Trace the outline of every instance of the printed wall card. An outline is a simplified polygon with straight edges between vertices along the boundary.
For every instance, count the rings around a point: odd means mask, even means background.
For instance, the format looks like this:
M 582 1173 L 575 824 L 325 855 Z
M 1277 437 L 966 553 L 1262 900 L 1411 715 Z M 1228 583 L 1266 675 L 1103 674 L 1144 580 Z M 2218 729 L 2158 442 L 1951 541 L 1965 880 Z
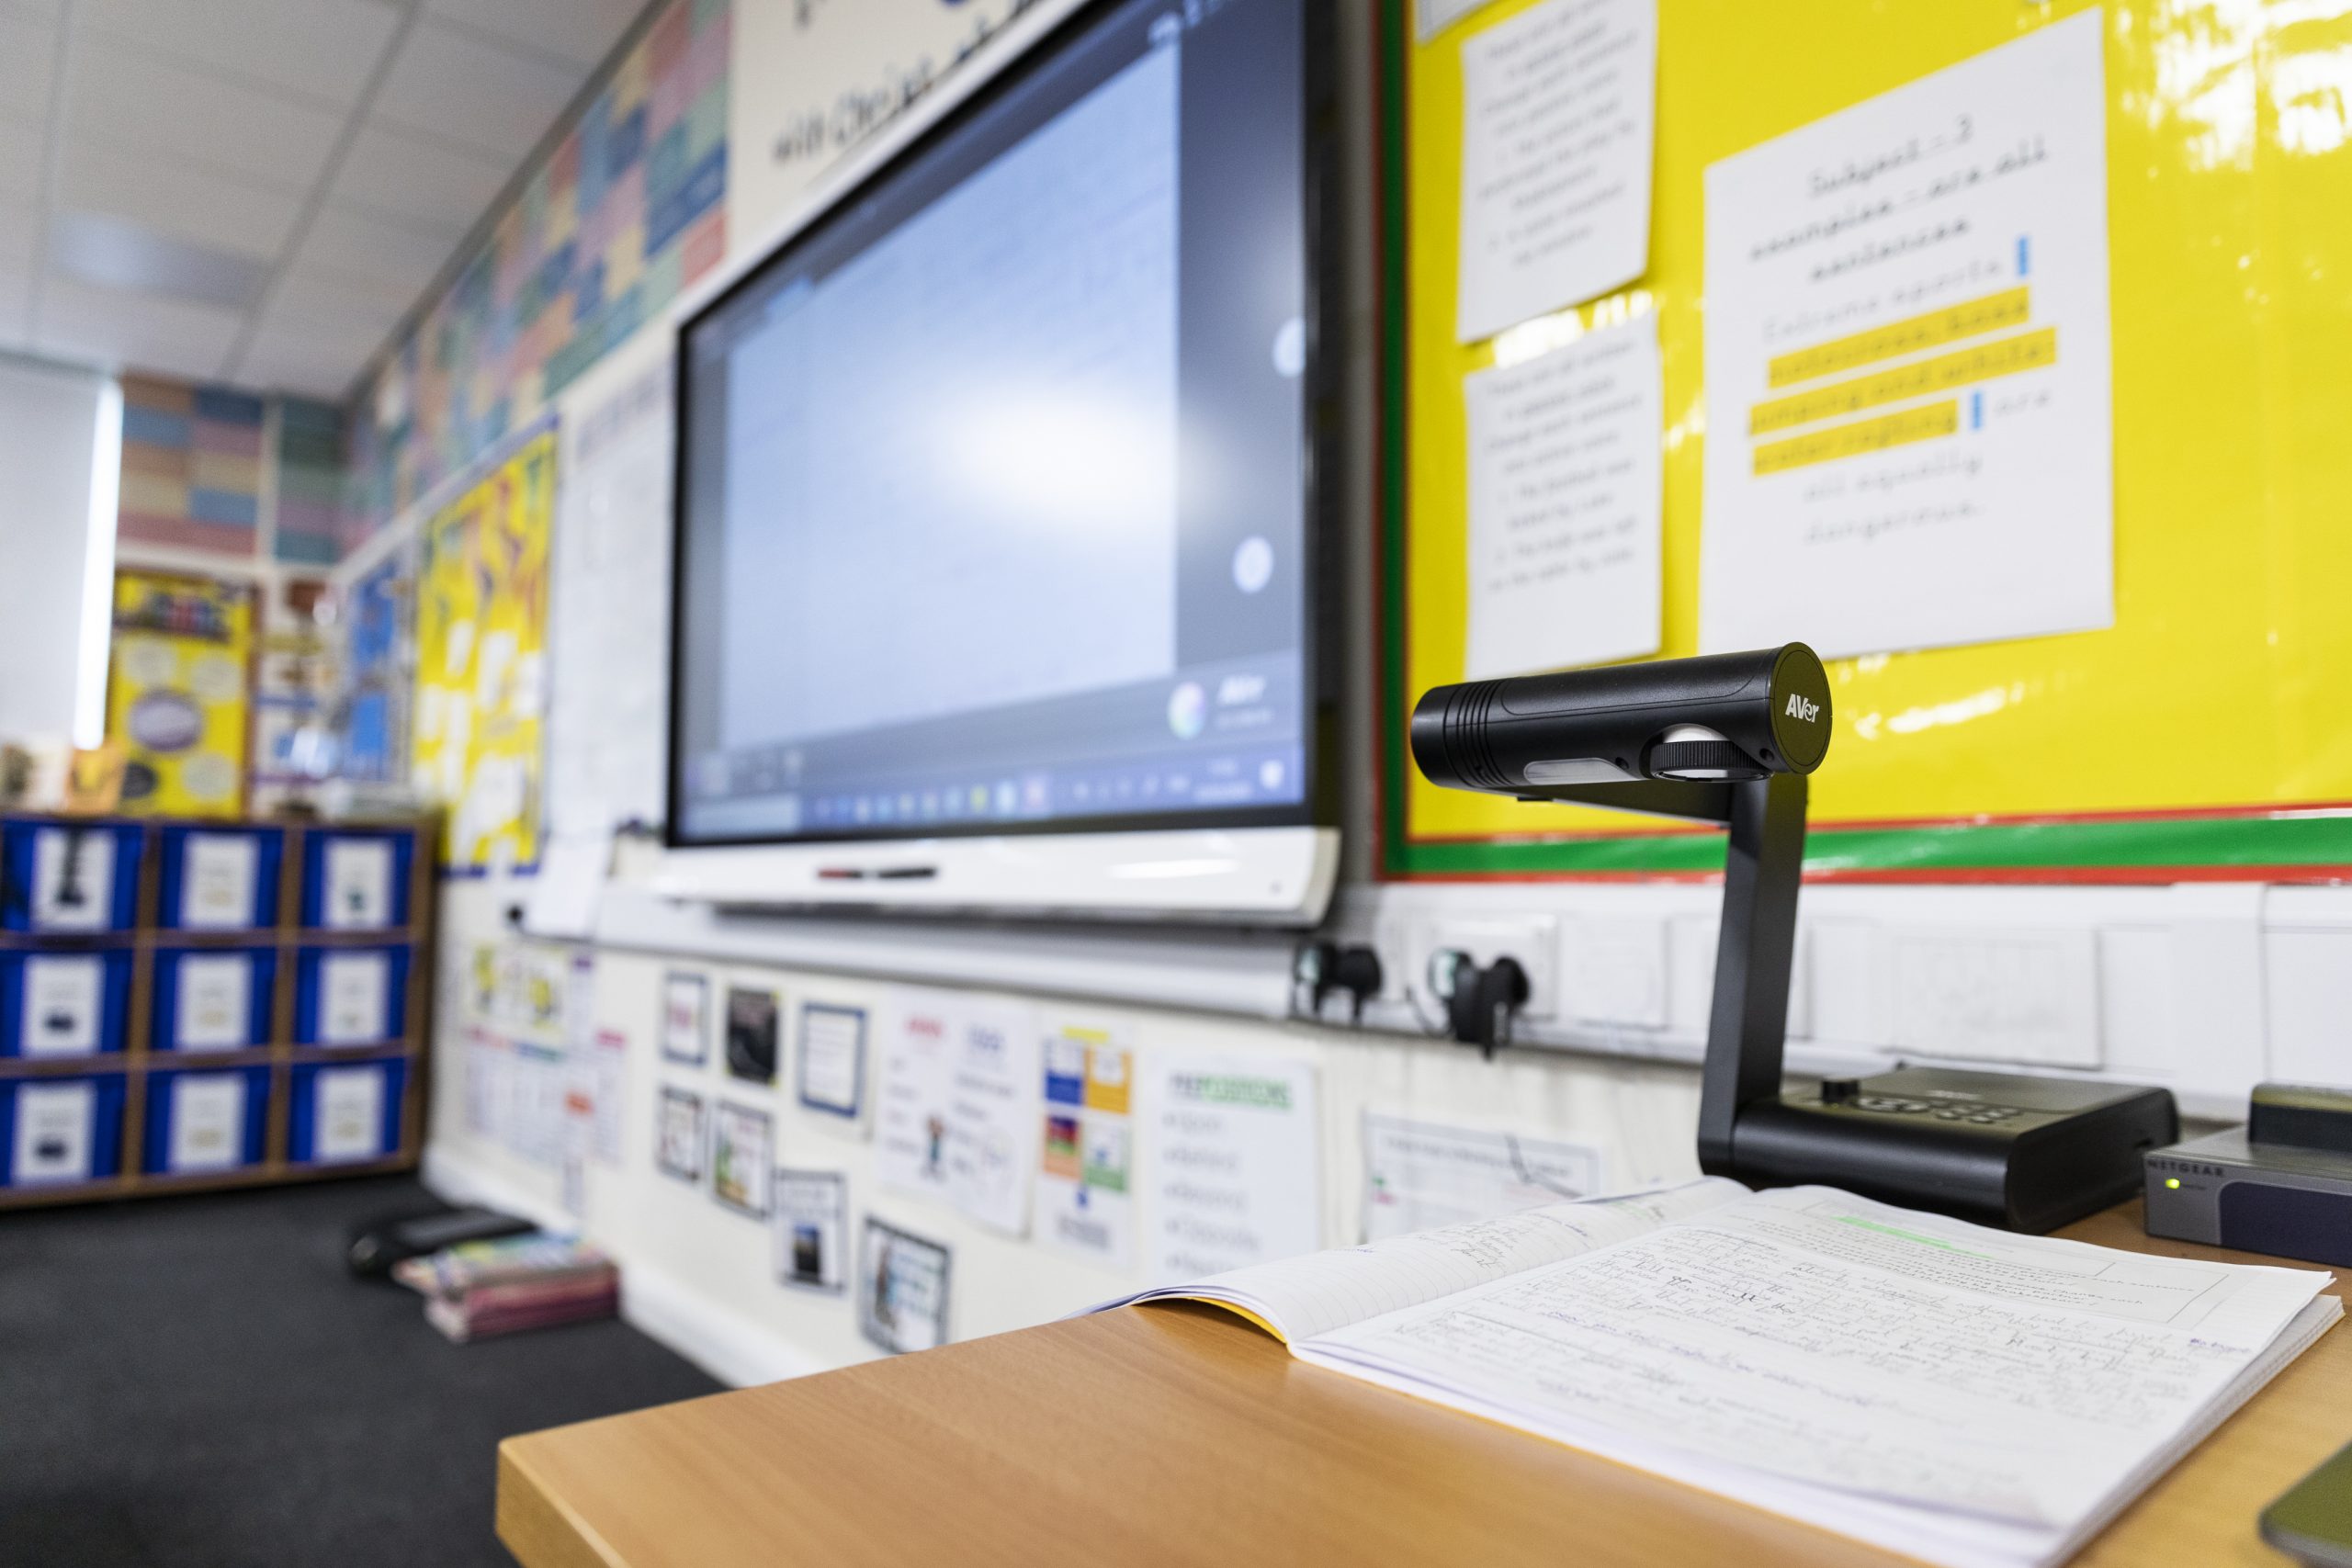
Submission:
M 384 1156 L 383 1126 L 385 1113 L 386 1073 L 380 1064 L 324 1068 L 315 1077 L 313 1157 L 322 1162 L 339 1163 L 368 1161 Z
M 1367 1111 L 1363 1119 L 1364 1162 L 1363 1240 L 1370 1242 L 1444 1225 L 1490 1218 L 1549 1203 L 1590 1197 L 1603 1190 L 1601 1153 L 1589 1145 L 1510 1133 L 1435 1123 Z
M 838 1294 L 842 1291 L 846 1276 L 846 1246 L 847 1185 L 843 1172 L 778 1169 L 775 1173 L 774 1225 L 776 1275 L 780 1282 L 801 1289 Z
M 1547 0 L 1467 38 L 1462 47 L 1463 113 L 1457 336 L 1473 343 L 1533 317 L 1593 298 L 1638 278 L 1647 267 L 1657 73 L 1656 0 Z
M 730 1077 L 761 1084 L 774 1083 L 777 1071 L 781 1011 L 778 995 L 771 987 L 729 987 L 727 996 L 726 1037 L 726 1066 Z
M 920 1351 L 948 1342 L 950 1249 L 869 1216 L 865 1223 L 859 1274 L 858 1310 L 860 1331 L 870 1342 L 894 1352 Z
M 189 953 L 178 959 L 175 1025 L 178 1047 L 190 1051 L 239 1050 L 258 1043 L 251 1038 L 253 960 L 249 954 L 240 953 Z
M 244 1140 L 245 1083 L 242 1074 L 180 1074 L 171 1080 L 171 1134 L 167 1154 L 168 1168 L 176 1175 L 233 1168 L 241 1163 Z
M 1134 1267 L 1134 1144 L 1131 1106 L 1134 1075 L 1133 1053 L 1105 1030 L 1066 1026 L 1048 1033 L 1044 1042 L 1045 1127 L 1038 1188 L 1039 1237 L 1052 1247 L 1123 1270 Z
M 1179 1283 L 1248 1265 L 1314 1252 L 1321 1246 L 1319 1193 L 1320 1144 L 1315 1069 L 1306 1062 L 1250 1055 L 1153 1054 L 1144 1066 L 1146 1122 L 1154 1142 L 1149 1209 L 1154 1217 L 1150 1270 L 1153 1284 Z
M 801 1006 L 797 1098 L 801 1107 L 854 1122 L 862 1115 L 867 1014 L 862 1010 L 808 1001 Z
M 1706 172 L 1704 378 L 1707 400 L 1700 637 L 1706 651 L 1749 649 L 1799 637 L 1830 657 L 2100 628 L 2113 622 L 2110 372 L 2102 12 L 2093 8 L 1710 166 Z
M 88 1082 L 50 1083 L 25 1081 L 17 1088 L 12 1172 L 17 1186 L 91 1180 L 96 1089 Z
M 599 1163 L 618 1168 L 622 1158 L 628 1038 L 617 1031 L 598 1029 L 589 1053 L 594 1101 L 593 1153 Z
M 691 1183 L 698 1183 L 701 1179 L 705 1134 L 704 1098 L 692 1091 L 667 1084 L 661 1087 L 658 1109 L 656 1159 L 660 1170 Z
M 712 1154 L 713 1196 L 721 1203 L 754 1218 L 767 1215 L 772 1162 L 772 1122 L 766 1113 L 721 1100 L 717 1105 L 713 1123 Z
M 31 921 L 34 930 L 48 931 L 88 931 L 107 929 L 111 919 L 116 839 L 110 832 L 60 828 L 40 829 L 35 834 Z
M 892 1022 L 887 1032 L 876 1143 L 876 1175 L 884 1188 L 931 1197 L 1008 1235 L 1024 1235 L 1028 1227 L 1029 1177 L 1036 1159 L 1040 1085 L 1035 1010 L 1023 1006 L 937 993 L 906 992 L 894 999 Z
M 326 841 L 322 860 L 321 920 L 327 929 L 387 929 L 392 920 L 394 852 L 390 840 L 381 839 L 334 837 Z
M 101 1044 L 104 968 L 102 957 L 95 953 L 60 954 L 28 953 L 23 966 L 24 988 L 18 1036 L 23 1053 L 29 1057 L 72 1056 L 96 1053 Z
M 660 1040 L 662 1055 L 672 1062 L 699 1066 L 707 1060 L 708 1045 L 709 982 L 706 976 L 691 972 L 671 971 L 663 978 Z
M 323 954 L 319 964 L 318 1034 L 322 1044 L 350 1045 L 379 1043 L 388 1037 L 390 992 L 390 956 L 381 952 L 338 952 Z
M 1477 680 L 1656 653 L 1660 647 L 1662 611 L 1662 398 L 1656 317 L 1647 311 L 1521 364 L 1473 373 L 1464 382 L 1469 434 L 1468 620 L 1464 678 Z
M 254 927 L 259 878 L 260 841 L 246 834 L 190 833 L 182 841 L 179 925 L 187 930 L 243 930 Z

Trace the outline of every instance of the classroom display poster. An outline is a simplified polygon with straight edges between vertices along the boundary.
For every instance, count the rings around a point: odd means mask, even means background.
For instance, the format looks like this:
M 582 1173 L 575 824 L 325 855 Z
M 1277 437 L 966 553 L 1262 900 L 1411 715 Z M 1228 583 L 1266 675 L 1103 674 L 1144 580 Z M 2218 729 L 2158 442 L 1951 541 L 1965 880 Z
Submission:
M 726 1067 L 730 1077 L 760 1084 L 774 1083 L 778 1068 L 781 1000 L 773 987 L 753 985 L 729 987 L 726 1013 Z
M 664 1059 L 683 1065 L 700 1066 L 707 1060 L 709 1036 L 708 1016 L 710 987 L 707 976 L 695 972 L 671 971 L 664 974 L 661 994 L 660 1050 Z
M 513 1038 L 560 1049 L 572 1040 L 574 1029 L 593 1019 L 593 988 L 584 992 L 577 970 L 586 968 L 586 986 L 593 987 L 594 959 L 557 946 L 511 942 L 488 942 L 472 944 L 467 1001 L 469 1017 Z
M 361 575 L 345 592 L 341 618 L 345 629 L 340 729 L 341 754 L 338 770 L 343 778 L 389 784 L 406 775 L 414 660 L 413 619 L 415 586 L 412 551 L 403 546 Z
M 559 1047 L 512 1038 L 493 1029 L 469 1024 L 465 1032 L 466 1120 L 469 1130 L 533 1165 L 560 1168 L 567 1156 L 570 1079 L 567 1053 Z
M 2102 12 L 2088 10 L 1709 166 L 1706 174 L 1704 376 L 1707 400 L 1700 642 L 1710 652 L 1804 639 L 1827 658 L 2106 627 L 2113 622 L 2113 514 Z
M 865 1010 L 810 1001 L 802 1004 L 797 1060 L 797 1097 L 800 1106 L 858 1126 L 863 1113 L 867 1015 Z
M 1030 1173 L 1035 1165 L 1040 1119 L 1039 1052 L 1035 1010 L 1018 1004 L 939 993 L 908 991 L 894 997 L 885 1037 L 875 1151 L 876 1179 L 888 1190 L 933 1198 L 994 1229 L 1017 1237 L 1028 1232 Z
M 537 866 L 541 829 L 542 724 L 547 700 L 548 556 L 555 481 L 555 436 L 543 431 L 495 465 L 475 486 L 428 521 L 423 536 L 417 608 L 418 658 L 411 772 L 419 789 L 447 807 L 443 863 L 459 873 Z
M 122 810 L 176 816 L 234 816 L 242 810 L 245 795 L 252 709 L 250 696 L 255 631 L 254 592 L 247 584 L 126 568 L 115 574 L 113 641 L 108 673 L 107 735 L 124 743 L 128 752 L 121 794 Z
M 1107 1030 L 1064 1025 L 1044 1037 L 1045 1119 L 1037 1194 L 1038 1238 L 1051 1247 L 1123 1270 L 1132 1268 L 1135 1255 L 1133 1090 L 1134 1054 Z
M 1440 1123 L 1367 1111 L 1363 1119 L 1364 1166 L 1363 1238 L 1367 1243 L 1431 1228 L 1491 1218 L 1545 1204 L 1590 1198 L 1605 1190 L 1601 1151 L 1587 1145 L 1503 1131 Z
M 859 1270 L 858 1315 L 861 1333 L 871 1342 L 890 1352 L 908 1352 L 932 1348 L 947 1342 L 951 1253 L 946 1245 L 925 1239 L 869 1215 L 865 1225 Z
M 1316 1073 L 1310 1063 L 1280 1058 L 1156 1051 L 1148 1055 L 1142 1075 L 1146 1123 L 1153 1142 L 1148 1209 L 1154 1219 L 1148 1271 L 1153 1284 L 1180 1283 L 1241 1267 L 1311 1252 L 1320 1247 L 1320 1142 Z
M 752 1217 L 764 1218 L 768 1212 L 772 1162 L 772 1120 L 767 1113 L 722 1100 L 718 1101 L 712 1120 L 711 1162 L 713 1196 L 720 1204 Z
M 774 1174 L 773 1227 L 775 1250 L 775 1272 L 779 1282 L 796 1288 L 831 1294 L 842 1293 L 846 1280 L 847 1211 L 847 1180 L 843 1172 L 776 1168 Z
M 660 1089 L 657 1127 L 656 1159 L 660 1170 L 691 1183 L 700 1182 L 705 1147 L 705 1101 L 700 1094 L 666 1083 Z

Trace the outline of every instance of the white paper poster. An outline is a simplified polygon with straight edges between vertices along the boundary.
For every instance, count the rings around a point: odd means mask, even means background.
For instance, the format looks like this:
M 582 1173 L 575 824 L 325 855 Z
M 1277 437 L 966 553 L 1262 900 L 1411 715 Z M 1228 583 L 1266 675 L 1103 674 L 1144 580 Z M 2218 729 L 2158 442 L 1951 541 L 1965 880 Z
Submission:
M 854 1122 L 862 1114 L 867 1014 L 862 1010 L 807 1001 L 801 1009 L 797 1100 L 804 1108 Z
M 933 1197 L 994 1228 L 1019 1236 L 1028 1229 L 1030 1173 L 1035 1163 L 1039 1131 L 1040 1086 L 1035 1011 L 1023 1005 L 931 993 L 904 992 L 894 998 L 885 1036 L 875 1156 L 876 1179 L 887 1189 Z
M 718 1101 L 712 1122 L 712 1191 L 717 1201 L 752 1217 L 766 1217 L 771 1193 L 773 1118 L 764 1111 L 723 1100 Z
M 244 1136 L 245 1085 L 241 1074 L 179 1075 L 172 1078 L 172 1129 L 167 1156 L 169 1170 L 182 1174 L 232 1168 L 241 1163 Z
M 1454 22 L 1489 4 L 1492 0 L 1415 0 L 1416 37 L 1424 44 Z
M 696 973 L 672 971 L 663 977 L 660 1042 L 662 1057 L 685 1065 L 700 1065 L 707 1058 L 709 987 L 707 977 Z
M 908 1233 L 869 1215 L 865 1223 L 858 1298 L 860 1330 L 870 1341 L 889 1351 L 909 1352 L 931 1348 L 947 1342 L 951 1253 L 945 1246 Z
M 1363 1119 L 1364 1159 L 1363 1241 L 1372 1242 L 1430 1228 L 1494 1217 L 1548 1203 L 1589 1197 L 1604 1190 L 1600 1151 L 1586 1145 L 1367 1112 Z
M 1662 400 L 1656 317 L 1646 312 L 1521 364 L 1477 372 L 1465 379 L 1469 437 L 1468 618 L 1464 679 L 1478 680 L 1655 653 L 1660 648 L 1662 610 Z
M 1045 1123 L 1037 1199 L 1039 1240 L 1059 1250 L 1123 1270 L 1133 1267 L 1135 1255 L 1133 1093 L 1134 1054 L 1108 1030 L 1066 1024 L 1044 1038 Z
M 23 964 L 24 987 L 18 1037 L 23 1054 L 29 1057 L 71 1056 L 97 1052 L 101 1043 L 104 967 L 99 954 L 30 954 L 27 956 Z
M 590 1052 L 594 1102 L 594 1134 L 592 1145 L 595 1159 L 608 1166 L 618 1167 L 622 1161 L 628 1038 L 618 1031 L 598 1030 Z
M 1168 1055 L 1148 1054 L 1144 1069 L 1146 1121 L 1154 1143 L 1149 1190 L 1153 1235 L 1149 1271 L 1154 1284 L 1179 1283 L 1240 1267 L 1316 1251 L 1321 1245 L 1319 1190 L 1320 1145 L 1315 1068 L 1307 1062 L 1250 1055 Z
M 380 1064 L 322 1069 L 314 1079 L 312 1156 L 322 1164 L 372 1160 L 383 1155 L 382 1131 L 386 1075 Z
M 1700 642 L 1706 650 L 1741 649 L 1801 638 L 1830 657 L 2105 627 L 2113 616 L 2109 331 L 2102 12 L 2094 8 L 1712 165 L 1706 170 L 1704 377 L 1707 399 Z
M 25 1081 L 17 1088 L 11 1179 L 17 1185 L 73 1182 L 91 1179 L 96 1087 L 88 1082 L 48 1083 Z
M 1647 268 L 1657 71 L 1656 0 L 1549 0 L 1475 34 L 1462 44 L 1463 125 L 1457 337 L 1464 344 L 1484 339 L 1522 321 L 1599 296 L 1641 276 Z
M 846 1278 L 846 1179 L 843 1172 L 778 1169 L 774 1177 L 775 1269 L 780 1283 L 828 1293 L 841 1293 Z
M 254 927 L 259 873 L 260 843 L 254 837 L 243 834 L 188 833 L 182 844 L 179 925 L 187 930 L 243 930 Z
M 257 1043 L 250 1038 L 253 959 L 246 953 L 189 954 L 178 959 L 175 1032 L 178 1047 L 188 1051 L 235 1050 Z
M 33 929 L 45 931 L 99 931 L 110 926 L 116 840 L 111 833 L 96 829 L 44 828 L 35 832 L 31 922 Z
M 389 1006 L 390 992 L 390 958 L 382 952 L 335 952 L 323 954 L 319 962 L 318 1036 L 320 1043 L 330 1045 L 374 1044 L 386 1039 L 389 1033 Z
M 394 846 L 388 839 L 333 837 L 325 844 L 322 857 L 322 924 L 330 929 L 383 929 L 392 924 Z

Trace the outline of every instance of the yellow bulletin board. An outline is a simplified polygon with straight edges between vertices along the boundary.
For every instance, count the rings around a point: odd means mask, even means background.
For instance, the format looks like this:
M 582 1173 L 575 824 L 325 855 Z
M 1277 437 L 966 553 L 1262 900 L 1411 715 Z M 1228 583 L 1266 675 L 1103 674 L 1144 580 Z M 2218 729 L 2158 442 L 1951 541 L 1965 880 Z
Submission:
M 435 513 L 424 530 L 417 592 L 417 680 L 412 772 L 420 788 L 447 807 L 443 863 L 455 874 L 480 874 L 502 864 L 526 871 L 537 863 L 543 802 L 542 734 L 548 675 L 546 654 L 549 545 L 555 489 L 556 438 L 550 426 L 521 437 L 458 499 Z
M 1814 784 L 1810 875 L 1861 879 L 1991 881 L 2339 880 L 2352 871 L 2352 0 L 2231 7 L 2109 0 L 2103 11 L 2112 343 L 2115 624 L 2105 631 L 1833 661 L 1836 740 Z M 1405 753 L 1406 719 L 1419 693 L 1464 676 L 1466 502 L 1464 375 L 1493 363 L 1493 344 L 1454 341 L 1464 40 L 1531 3 L 1498 0 L 1422 45 L 1406 0 L 1387 0 L 1383 52 L 1387 391 L 1384 508 L 1384 868 L 1396 876 L 1688 875 L 1720 870 L 1721 841 L 1629 817 L 1434 788 Z M 2084 10 L 2082 0 L 1658 0 L 1657 114 L 1649 272 L 1634 285 L 1552 322 L 1555 336 L 1649 309 L 1657 313 L 1664 390 L 1664 656 L 1696 652 L 1705 401 L 1702 386 L 1703 173 L 1709 164 Z
M 108 671 L 107 735 L 124 742 L 128 753 L 121 806 L 124 811 L 194 817 L 240 815 L 245 803 L 254 637 L 254 592 L 251 585 L 167 572 L 126 569 L 117 573 L 114 587 L 114 626 Z

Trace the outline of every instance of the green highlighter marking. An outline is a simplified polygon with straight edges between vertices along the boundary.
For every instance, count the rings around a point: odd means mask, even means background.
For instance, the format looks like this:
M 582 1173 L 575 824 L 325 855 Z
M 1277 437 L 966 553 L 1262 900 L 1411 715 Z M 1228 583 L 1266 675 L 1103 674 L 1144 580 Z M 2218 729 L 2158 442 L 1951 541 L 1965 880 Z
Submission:
M 1836 1217 L 1837 1223 L 1868 1230 L 1983 1260 L 1994 1260 L 1985 1255 L 1973 1252 L 1936 1237 L 1874 1222 L 1859 1216 L 1842 1215 Z

